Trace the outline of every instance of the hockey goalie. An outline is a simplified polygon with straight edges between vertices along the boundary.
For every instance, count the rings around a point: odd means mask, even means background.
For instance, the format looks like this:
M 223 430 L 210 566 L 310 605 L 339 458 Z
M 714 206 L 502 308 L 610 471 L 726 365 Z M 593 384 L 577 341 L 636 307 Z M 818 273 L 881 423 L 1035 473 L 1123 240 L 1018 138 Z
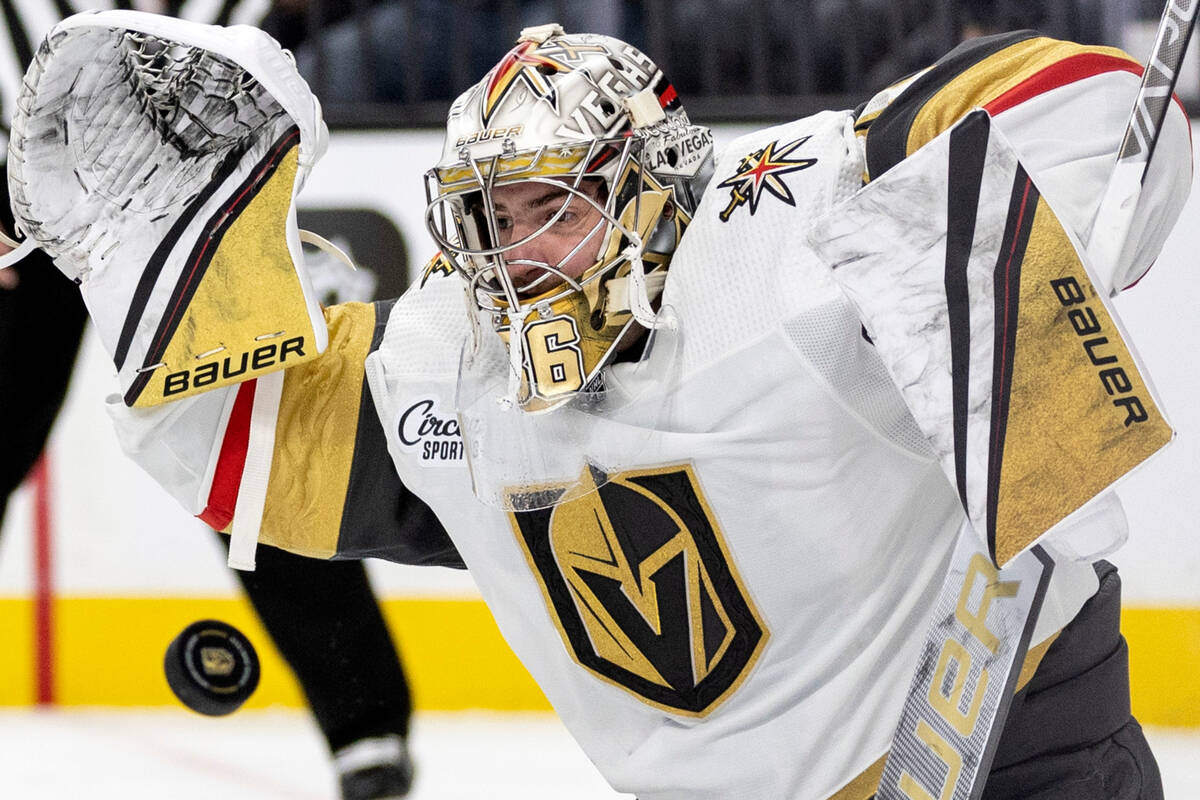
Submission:
M 1022 32 L 972 40 L 853 111 L 831 111 L 761 130 L 714 149 L 711 132 L 689 120 L 669 80 L 645 53 L 610 37 L 536 27 L 450 108 L 442 157 L 427 173 L 428 226 L 439 253 L 399 300 L 318 308 L 308 292 L 291 203 L 322 148 L 319 109 L 286 59 L 252 32 L 154 23 L 129 12 L 69 19 L 52 34 L 28 83 L 13 138 L 13 206 L 19 228 L 78 279 L 121 382 L 110 409 L 126 450 L 194 514 L 232 535 L 231 558 L 249 567 L 257 541 L 320 558 L 380 558 L 469 568 L 505 637 L 608 783 L 643 800 L 862 800 L 878 798 L 1161 798 L 1157 767 L 1130 709 L 1126 648 L 1119 632 L 1119 576 L 1103 558 L 1127 535 L 1112 485 L 1167 444 L 1174 434 L 1108 299 L 1149 270 L 1190 188 L 1189 121 L 1171 102 L 1122 249 L 1109 260 L 1087 255 L 1100 197 L 1112 173 L 1142 69 L 1127 54 Z M 106 114 L 88 112 L 99 93 L 116 85 L 132 99 Z

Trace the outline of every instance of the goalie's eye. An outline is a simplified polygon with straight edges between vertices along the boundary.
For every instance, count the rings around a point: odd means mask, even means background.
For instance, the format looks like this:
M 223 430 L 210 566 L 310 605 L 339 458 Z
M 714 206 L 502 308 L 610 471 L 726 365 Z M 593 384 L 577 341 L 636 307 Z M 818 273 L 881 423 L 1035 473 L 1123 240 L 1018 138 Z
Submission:
M 555 221 L 555 226 L 566 229 L 572 228 L 581 220 L 581 215 L 573 207 L 579 205 L 582 201 L 575 201 L 573 205 L 570 205 L 560 213 L 558 212 L 551 213 L 546 215 L 545 222 L 549 222 L 553 218 Z
M 588 199 L 579 196 L 570 190 L 541 183 L 515 184 L 497 189 L 492 193 L 496 208 L 495 221 L 502 245 L 518 241 L 539 231 L 545 235 L 566 236 L 581 233 L 588 227 L 587 223 L 599 217 L 600 212 L 588 200 L 594 201 L 600 193 L 600 182 L 588 180 L 583 185 L 582 190 Z
M 564 209 L 560 207 L 552 210 L 543 211 L 540 217 L 535 216 L 527 221 L 532 232 L 550 224 L 550 230 L 568 232 L 574 229 L 582 219 L 582 215 L 574 207 L 581 205 L 581 201 L 577 200 Z M 501 212 L 496 215 L 495 221 L 497 232 L 500 236 L 502 244 L 506 244 L 513 240 L 512 232 L 517 224 L 512 215 Z

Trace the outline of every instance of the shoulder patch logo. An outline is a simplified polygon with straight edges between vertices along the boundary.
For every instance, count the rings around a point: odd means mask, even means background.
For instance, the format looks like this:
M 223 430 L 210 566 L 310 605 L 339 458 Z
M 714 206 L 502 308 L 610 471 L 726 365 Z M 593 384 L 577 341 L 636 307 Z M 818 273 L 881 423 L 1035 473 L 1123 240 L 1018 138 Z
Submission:
M 510 514 L 517 537 L 542 588 L 548 608 L 573 659 L 600 678 L 665 711 L 692 716 L 705 716 L 731 695 L 744 680 L 760 654 L 769 635 L 739 577 L 715 519 L 688 463 L 606 476 L 589 469 L 583 478 L 599 489 L 547 509 Z
M 454 268 L 450 261 L 440 252 L 429 261 L 424 268 L 420 282 L 419 288 L 423 288 L 430 278 L 435 275 L 446 276 L 452 276 L 454 273 Z
M 755 213 L 765 192 L 792 206 L 797 205 L 790 189 L 781 179 L 781 175 L 806 169 L 817 163 L 816 158 L 790 158 L 792 154 L 812 137 L 805 136 L 781 146 L 777 140 L 742 158 L 734 175 L 718 183 L 718 188 L 730 188 L 730 202 L 719 215 L 722 222 L 728 222 L 733 213 L 741 206 L 748 203 L 751 216 Z

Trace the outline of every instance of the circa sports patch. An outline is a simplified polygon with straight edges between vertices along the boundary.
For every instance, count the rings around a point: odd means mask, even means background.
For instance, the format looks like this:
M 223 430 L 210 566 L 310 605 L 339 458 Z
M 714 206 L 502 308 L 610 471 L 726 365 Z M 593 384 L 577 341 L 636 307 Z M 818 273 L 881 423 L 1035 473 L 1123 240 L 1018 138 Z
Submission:
M 547 607 L 572 658 L 595 675 L 662 710 L 693 716 L 705 716 L 736 691 L 753 667 L 769 635 L 732 561 L 721 531 L 688 463 L 605 475 L 588 466 L 582 479 L 596 489 L 548 508 L 509 514 L 512 526 L 542 589 Z
M 412 457 L 421 467 L 457 467 L 465 464 L 465 449 L 458 418 L 453 410 L 442 409 L 435 398 L 425 397 L 414 400 L 400 409 L 393 427 L 401 451 Z

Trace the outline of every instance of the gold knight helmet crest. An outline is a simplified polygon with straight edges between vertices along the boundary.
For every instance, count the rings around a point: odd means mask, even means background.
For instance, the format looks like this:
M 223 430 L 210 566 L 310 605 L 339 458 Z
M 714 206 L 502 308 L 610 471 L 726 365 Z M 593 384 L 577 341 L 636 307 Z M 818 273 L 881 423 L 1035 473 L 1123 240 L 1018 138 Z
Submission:
M 661 710 L 701 717 L 715 708 L 741 684 L 760 653 L 769 635 L 736 570 L 715 519 L 688 463 L 584 478 L 597 488 L 547 509 L 512 513 L 512 520 L 569 652 L 582 667 Z

